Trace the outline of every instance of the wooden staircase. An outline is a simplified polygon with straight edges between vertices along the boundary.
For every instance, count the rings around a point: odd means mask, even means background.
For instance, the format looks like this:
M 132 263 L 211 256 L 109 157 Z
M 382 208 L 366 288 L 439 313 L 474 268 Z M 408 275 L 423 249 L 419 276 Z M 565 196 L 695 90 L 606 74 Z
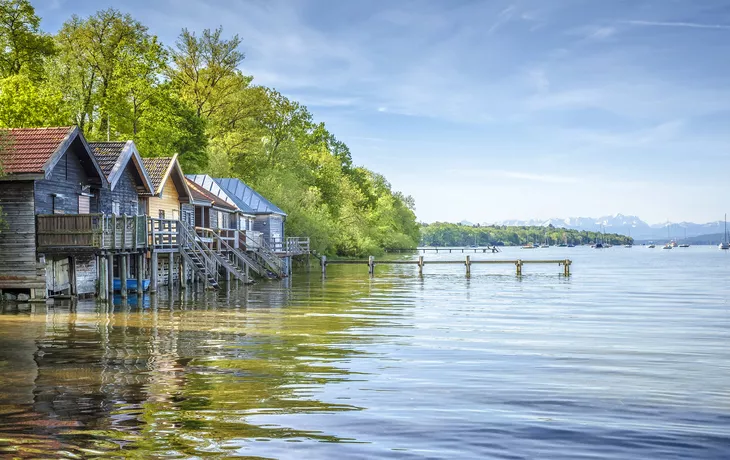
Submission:
M 214 289 L 219 289 L 218 276 L 220 263 L 216 254 L 204 244 L 202 244 L 192 228 L 184 222 L 180 222 L 180 233 L 181 237 L 180 246 L 180 252 L 182 256 L 198 275 L 203 278 L 208 286 Z
M 238 250 L 242 255 L 245 254 L 247 258 L 253 262 L 258 268 L 257 272 L 262 276 L 281 279 L 287 275 L 283 262 L 266 243 L 265 241 L 254 241 L 246 235 L 242 235 L 242 246 L 246 247 L 246 252 Z
M 237 251 L 229 245 L 221 235 L 213 230 L 209 229 L 204 229 L 212 235 L 215 249 L 214 253 L 223 267 L 227 269 L 233 276 L 245 283 L 250 283 L 251 281 L 246 274 L 246 267 L 252 268 L 252 264 Z

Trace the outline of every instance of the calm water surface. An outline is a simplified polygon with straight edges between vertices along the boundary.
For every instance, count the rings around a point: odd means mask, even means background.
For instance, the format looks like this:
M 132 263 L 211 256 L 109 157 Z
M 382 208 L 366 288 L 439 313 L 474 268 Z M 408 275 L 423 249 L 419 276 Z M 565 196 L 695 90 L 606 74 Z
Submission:
M 4 306 L 0 318 L 0 456 L 85 458 L 99 456 L 123 457 L 384 458 L 551 458 L 730 459 L 730 254 L 706 247 L 670 250 L 636 247 L 595 250 L 586 248 L 508 249 L 502 254 L 477 254 L 471 258 L 573 258 L 573 276 L 565 280 L 557 266 L 525 266 L 523 278 L 516 278 L 513 266 L 473 266 L 471 280 L 464 277 L 462 265 L 427 266 L 421 279 L 413 266 L 378 266 L 375 279 L 368 279 L 365 266 L 331 266 L 324 282 L 317 272 L 297 274 L 286 283 L 269 283 L 217 293 L 163 295 L 108 308 L 92 302 L 48 307 Z M 462 259 L 462 254 L 426 255 L 426 259 Z

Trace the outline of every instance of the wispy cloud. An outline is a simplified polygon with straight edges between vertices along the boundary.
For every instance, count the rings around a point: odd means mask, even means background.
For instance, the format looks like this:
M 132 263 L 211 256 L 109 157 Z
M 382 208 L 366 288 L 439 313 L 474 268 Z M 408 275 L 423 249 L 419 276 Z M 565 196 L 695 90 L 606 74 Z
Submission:
M 636 20 L 630 20 L 628 21 L 623 21 L 623 23 L 632 25 L 662 27 L 680 27 L 685 28 L 708 29 L 717 29 L 730 30 L 730 25 L 722 24 L 712 24 L 688 22 L 672 22 L 658 21 Z

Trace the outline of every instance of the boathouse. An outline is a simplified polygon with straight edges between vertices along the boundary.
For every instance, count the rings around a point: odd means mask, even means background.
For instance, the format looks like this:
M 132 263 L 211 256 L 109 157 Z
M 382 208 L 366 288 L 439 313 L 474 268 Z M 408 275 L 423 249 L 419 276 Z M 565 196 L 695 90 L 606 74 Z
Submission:
M 56 294 L 75 295 L 95 292 L 98 273 L 95 253 L 103 244 L 103 219 L 98 210 L 100 192 L 108 188 L 108 182 L 81 131 L 76 127 L 13 129 L 0 131 L 0 161 L 4 175 L 0 180 L 0 204 L 3 214 L 3 226 L 0 230 L 0 291 L 14 295 L 22 294 L 38 300 Z

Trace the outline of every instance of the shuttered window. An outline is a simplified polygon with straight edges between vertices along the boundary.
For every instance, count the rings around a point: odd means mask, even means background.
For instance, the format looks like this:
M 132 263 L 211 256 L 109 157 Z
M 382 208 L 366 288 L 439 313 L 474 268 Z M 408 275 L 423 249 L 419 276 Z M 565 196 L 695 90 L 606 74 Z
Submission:
M 90 197 L 86 195 L 80 195 L 78 198 L 78 213 L 81 214 L 89 214 L 90 212 Z

